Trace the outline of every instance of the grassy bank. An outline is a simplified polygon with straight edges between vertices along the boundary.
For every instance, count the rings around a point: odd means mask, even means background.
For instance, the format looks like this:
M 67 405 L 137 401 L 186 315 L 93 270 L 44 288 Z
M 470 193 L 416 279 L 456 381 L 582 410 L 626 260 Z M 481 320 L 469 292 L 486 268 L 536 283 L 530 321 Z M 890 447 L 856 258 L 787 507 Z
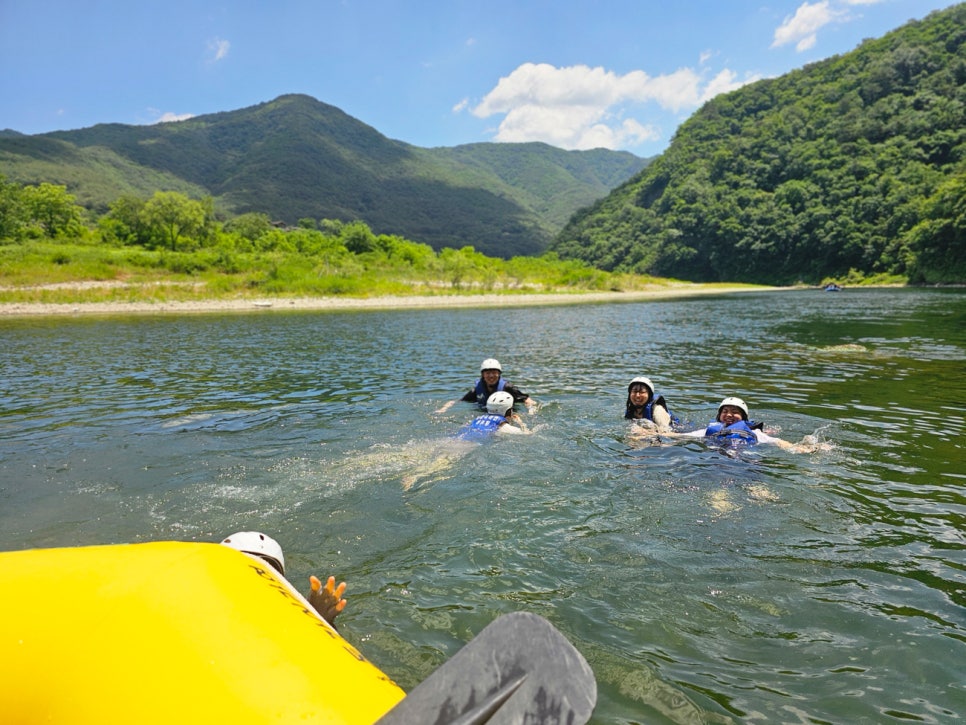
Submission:
M 468 248 L 425 255 L 418 259 L 397 259 L 385 254 L 310 256 L 294 252 L 239 252 L 216 248 L 185 252 L 44 241 L 0 245 L 0 304 L 164 303 L 209 300 L 250 300 L 270 298 L 341 297 L 354 299 L 425 296 L 580 294 L 595 292 L 634 292 L 716 287 L 645 276 L 610 273 L 553 257 L 501 259 L 485 257 Z M 731 289 L 736 285 L 719 285 Z

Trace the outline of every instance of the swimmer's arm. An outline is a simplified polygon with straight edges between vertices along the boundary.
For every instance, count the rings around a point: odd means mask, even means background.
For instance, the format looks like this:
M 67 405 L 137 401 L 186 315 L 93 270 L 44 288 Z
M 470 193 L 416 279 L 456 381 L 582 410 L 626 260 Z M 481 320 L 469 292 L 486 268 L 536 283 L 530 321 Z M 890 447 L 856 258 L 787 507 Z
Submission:
M 756 435 L 760 443 L 773 443 L 784 450 L 794 453 L 810 453 L 815 451 L 818 446 L 814 444 L 805 442 L 799 443 L 794 443 L 775 437 L 771 436 L 760 431 L 756 431 Z
M 771 438 L 770 442 L 774 443 L 784 450 L 794 453 L 805 453 L 810 452 L 815 449 L 802 445 L 793 443 L 777 438 Z
M 459 401 L 457 400 L 451 400 L 446 403 L 438 409 L 433 412 L 436 414 L 440 414 L 444 413 L 450 409 L 454 405 Z
M 455 400 L 449 401 L 438 409 L 434 411 L 434 414 L 441 414 L 446 412 L 454 405 L 459 402 L 476 402 L 476 394 L 475 389 L 470 389 L 461 397 Z
M 460 398 L 448 402 L 434 412 L 436 414 L 441 414 L 446 412 L 454 405 L 459 402 L 476 402 L 476 395 L 475 390 L 471 389 Z
M 518 414 L 514 412 L 509 420 L 511 425 L 520 428 L 524 432 L 529 432 L 527 426 L 522 417 Z
M 664 432 L 670 431 L 671 427 L 671 418 L 666 408 L 660 405 L 655 405 L 652 412 L 653 422 L 659 431 Z

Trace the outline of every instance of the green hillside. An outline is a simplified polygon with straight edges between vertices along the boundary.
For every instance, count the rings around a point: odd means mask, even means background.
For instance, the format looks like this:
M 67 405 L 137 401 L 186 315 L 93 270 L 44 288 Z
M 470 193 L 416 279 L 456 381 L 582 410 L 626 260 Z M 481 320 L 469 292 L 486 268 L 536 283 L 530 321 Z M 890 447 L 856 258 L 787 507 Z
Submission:
M 866 275 L 885 273 L 905 275 L 913 282 L 965 282 L 966 271 L 966 3 L 906 25 L 880 39 L 866 41 L 854 51 L 713 99 L 680 127 L 666 153 L 604 199 L 578 213 L 550 246 L 563 258 L 579 259 L 606 270 L 630 271 L 697 281 L 737 281 L 783 284 L 846 276 L 851 269 Z
M 109 202 L 122 195 L 149 196 L 159 189 L 177 191 L 190 196 L 199 197 L 207 193 L 204 187 L 186 181 L 173 174 L 140 165 L 104 146 L 79 147 L 58 139 L 7 133 L 0 135 L 0 171 L 10 180 L 34 184 L 45 182 L 67 186 L 76 197 L 79 204 L 91 210 L 105 211 Z
M 172 190 L 195 196 L 210 195 L 225 216 L 257 211 L 292 226 L 303 218 L 365 221 L 376 233 L 398 234 L 436 248 L 471 246 L 492 257 L 540 254 L 574 211 L 593 202 L 641 169 L 647 162 L 624 151 L 566 152 L 541 144 L 477 144 L 452 148 L 424 149 L 390 139 L 336 108 L 304 95 L 287 95 L 250 108 L 196 117 L 185 121 L 145 126 L 110 124 L 34 136 L 0 133 L 0 171 L 11 181 L 24 184 L 46 182 L 66 185 L 82 204 L 99 213 L 123 193 L 147 197 L 156 190 Z
M 439 162 L 451 165 L 455 173 L 468 177 L 468 169 L 478 170 L 480 185 L 491 185 L 494 193 L 504 186 L 511 187 L 524 205 L 536 211 L 548 229 L 555 233 L 565 226 L 574 211 L 603 197 L 643 168 L 645 161 L 627 152 L 617 152 L 601 149 L 582 151 L 567 151 L 542 143 L 478 143 L 448 148 L 436 148 L 428 151 Z M 493 184 L 493 177 L 503 183 Z

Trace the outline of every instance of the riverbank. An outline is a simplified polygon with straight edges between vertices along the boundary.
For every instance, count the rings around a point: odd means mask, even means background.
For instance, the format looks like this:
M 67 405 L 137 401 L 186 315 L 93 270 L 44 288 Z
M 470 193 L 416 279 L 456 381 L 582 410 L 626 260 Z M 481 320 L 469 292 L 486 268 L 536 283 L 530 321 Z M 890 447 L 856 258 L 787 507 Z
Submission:
M 378 310 L 392 309 L 520 307 L 595 303 L 631 302 L 740 292 L 777 290 L 781 288 L 752 285 L 692 284 L 676 284 L 631 291 L 552 293 L 435 295 L 391 296 L 364 298 L 331 296 L 327 297 L 279 297 L 206 299 L 171 301 L 123 301 L 60 303 L 40 303 L 24 302 L 0 303 L 0 316 L 56 316 L 221 313 L 238 312 Z

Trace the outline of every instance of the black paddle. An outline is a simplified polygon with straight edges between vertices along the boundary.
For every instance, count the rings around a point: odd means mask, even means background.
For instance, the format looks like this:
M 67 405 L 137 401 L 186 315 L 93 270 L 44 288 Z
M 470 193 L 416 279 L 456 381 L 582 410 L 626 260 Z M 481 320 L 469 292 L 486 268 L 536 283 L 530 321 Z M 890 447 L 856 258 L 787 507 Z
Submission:
M 583 657 L 569 641 L 545 619 L 531 613 L 517 612 L 501 616 L 486 627 L 457 653 L 435 671 L 378 721 L 377 725 L 467 725 L 511 723 L 580 725 L 589 719 L 596 703 L 597 687 L 593 672 Z

